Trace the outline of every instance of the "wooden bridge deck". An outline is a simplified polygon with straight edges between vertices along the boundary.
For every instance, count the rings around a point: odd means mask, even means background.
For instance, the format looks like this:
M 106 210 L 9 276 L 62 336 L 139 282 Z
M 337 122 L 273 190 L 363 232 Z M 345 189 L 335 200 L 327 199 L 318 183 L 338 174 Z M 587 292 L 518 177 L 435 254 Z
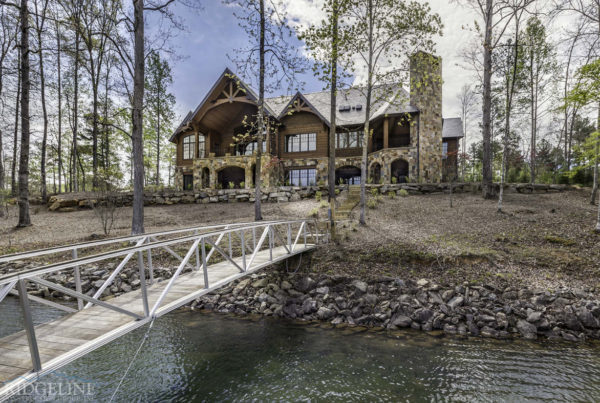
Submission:
M 42 365 L 42 371 L 33 373 L 31 359 L 26 332 L 22 331 L 0 339 L 0 384 L 5 383 L 0 389 L 0 397 L 16 386 L 15 383 L 28 382 L 38 376 L 56 369 L 128 332 L 149 322 L 149 318 L 137 320 L 130 316 L 97 305 L 69 314 L 51 322 L 35 326 L 35 332 Z M 175 281 L 156 313 L 158 317 L 186 304 L 198 297 L 274 263 L 314 248 L 314 244 L 299 244 L 289 254 L 284 246 L 273 247 L 271 261 L 269 249 L 258 251 L 252 265 L 252 270 L 242 272 L 228 260 L 208 265 L 209 288 L 205 288 L 203 269 L 181 274 Z M 140 289 L 107 300 L 111 304 L 144 316 L 144 312 Z M 149 305 L 153 306 L 167 285 L 168 279 L 148 286 L 147 291 Z M 242 267 L 242 257 L 232 258 Z

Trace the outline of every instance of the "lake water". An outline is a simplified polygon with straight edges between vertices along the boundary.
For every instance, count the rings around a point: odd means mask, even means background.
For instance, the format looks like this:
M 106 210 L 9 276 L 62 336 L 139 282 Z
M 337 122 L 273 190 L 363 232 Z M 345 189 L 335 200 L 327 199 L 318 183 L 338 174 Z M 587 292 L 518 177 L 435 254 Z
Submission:
M 244 318 L 178 310 L 155 321 L 141 350 L 115 396 L 115 401 L 308 401 L 558 401 L 600 401 L 600 346 L 542 342 L 502 341 L 473 338 L 438 337 L 412 331 L 395 333 L 367 331 L 363 329 L 332 329 L 315 324 L 302 324 L 270 318 Z M 77 382 L 92 385 L 77 400 L 108 402 L 147 331 L 147 326 L 124 336 L 38 381 L 45 384 Z M 14 299 L 0 304 L 0 335 L 14 331 L 19 325 L 18 305 Z M 35 399 L 28 395 L 17 397 L 13 400 L 74 400 L 54 390 L 39 387 Z M 45 308 L 36 310 L 37 321 L 48 320 L 52 315 Z

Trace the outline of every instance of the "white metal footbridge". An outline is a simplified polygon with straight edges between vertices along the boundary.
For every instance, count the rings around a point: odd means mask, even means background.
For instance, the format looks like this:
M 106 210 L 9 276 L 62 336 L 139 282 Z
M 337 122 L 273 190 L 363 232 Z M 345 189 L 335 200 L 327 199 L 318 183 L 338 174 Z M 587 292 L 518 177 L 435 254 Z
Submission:
M 320 234 L 317 222 L 313 220 L 291 220 L 228 224 L 189 228 L 102 240 L 9 255 L 0 256 L 0 263 L 31 260 L 35 262 L 55 257 L 58 262 L 18 271 L 0 276 L 0 303 L 11 294 L 19 297 L 24 330 L 0 338 L 0 400 L 9 397 L 40 377 L 157 318 L 235 280 L 293 256 L 314 249 L 319 243 L 328 242 L 327 230 Z M 109 299 L 101 299 L 106 289 L 111 286 L 127 266 L 135 265 L 140 281 L 139 288 Z M 118 262 L 94 292 L 82 292 L 81 269 L 103 262 L 112 264 Z M 68 312 L 64 316 L 47 323 L 35 325 L 32 318 L 31 300 Z M 168 278 L 155 279 L 153 257 L 175 259 L 178 265 Z M 38 287 L 45 287 L 77 300 L 77 304 L 66 304 L 27 293 Z M 59 284 L 49 280 L 58 272 L 74 279 L 67 283 Z

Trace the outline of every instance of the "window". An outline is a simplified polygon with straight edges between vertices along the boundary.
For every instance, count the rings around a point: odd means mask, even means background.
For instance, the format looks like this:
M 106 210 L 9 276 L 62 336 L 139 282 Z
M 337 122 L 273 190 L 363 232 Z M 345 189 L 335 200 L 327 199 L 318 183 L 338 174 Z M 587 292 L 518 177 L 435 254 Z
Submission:
M 316 151 L 316 133 L 304 133 L 302 134 L 295 134 L 286 136 L 286 152 L 290 153 L 293 152 L 299 152 Z
M 290 185 L 297 186 L 311 186 L 316 184 L 316 169 L 312 168 L 307 169 L 297 169 L 289 170 L 287 176 L 287 181 Z
M 195 134 L 193 134 L 185 137 L 184 136 L 183 143 L 183 159 L 185 160 L 189 160 L 194 158 L 195 156 Z
M 448 144 L 447 142 L 443 142 L 442 157 L 443 159 L 447 159 L 448 153 Z
M 205 156 L 205 137 L 203 134 L 199 134 L 198 141 L 198 157 L 200 158 L 204 158 Z
M 237 144 L 235 147 L 235 154 L 236 156 L 253 155 L 255 151 L 257 151 L 258 147 L 257 145 L 257 141 L 253 141 L 253 142 L 242 144 Z M 266 141 L 262 140 L 262 153 L 266 152 Z
M 362 147 L 362 139 L 363 135 L 362 131 L 352 131 L 350 132 L 341 132 L 336 134 L 336 148 L 340 149 L 347 148 L 353 148 Z

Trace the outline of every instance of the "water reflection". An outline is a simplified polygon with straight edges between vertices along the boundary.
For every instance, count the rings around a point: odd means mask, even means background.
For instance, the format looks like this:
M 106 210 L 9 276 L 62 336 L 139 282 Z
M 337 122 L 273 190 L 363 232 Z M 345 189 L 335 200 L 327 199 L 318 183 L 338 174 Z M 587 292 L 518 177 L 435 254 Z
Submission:
M 270 319 L 246 319 L 194 312 L 175 312 L 160 319 L 155 323 L 143 348 L 118 392 L 116 401 L 291 400 L 385 401 L 476 400 L 493 401 L 558 400 L 600 401 L 600 348 L 590 345 L 550 344 L 436 337 L 417 332 L 399 333 L 374 332 L 357 329 L 331 329 Z M 144 327 L 113 342 L 61 369 L 63 374 L 94 380 L 98 386 L 95 390 L 94 400 L 105 401 L 109 399 L 146 331 Z

